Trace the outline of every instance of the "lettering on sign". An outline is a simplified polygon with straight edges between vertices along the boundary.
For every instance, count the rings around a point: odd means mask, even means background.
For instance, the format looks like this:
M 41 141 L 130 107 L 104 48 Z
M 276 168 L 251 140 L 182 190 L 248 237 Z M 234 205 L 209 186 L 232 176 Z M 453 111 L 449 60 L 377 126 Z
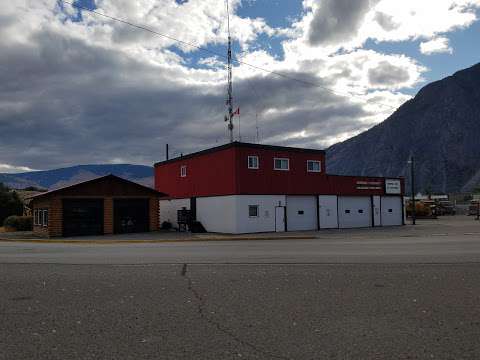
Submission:
M 359 190 L 382 190 L 383 184 L 381 181 L 357 181 L 356 184 L 356 189 Z
M 401 181 L 398 179 L 386 179 L 385 182 L 385 193 L 388 194 L 401 194 Z

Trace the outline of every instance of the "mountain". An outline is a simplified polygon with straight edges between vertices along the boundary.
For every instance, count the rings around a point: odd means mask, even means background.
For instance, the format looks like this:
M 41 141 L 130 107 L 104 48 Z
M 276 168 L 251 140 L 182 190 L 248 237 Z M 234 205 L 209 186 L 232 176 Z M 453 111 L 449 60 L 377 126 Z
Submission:
M 153 168 L 149 166 L 124 164 L 106 165 L 83 165 L 44 171 L 36 171 L 23 173 L 7 174 L 0 174 L 0 181 L 12 188 L 22 189 L 31 186 L 47 189 L 53 189 L 92 179 L 96 177 L 111 174 L 148 186 L 153 187 Z
M 408 184 L 410 175 L 408 160 L 413 154 L 415 161 L 416 190 L 441 193 L 468 192 L 480 184 L 480 63 L 444 79 L 429 84 L 422 88 L 414 98 L 406 102 L 385 121 L 353 138 L 334 145 L 327 150 L 327 169 L 329 173 L 347 175 L 405 176 Z

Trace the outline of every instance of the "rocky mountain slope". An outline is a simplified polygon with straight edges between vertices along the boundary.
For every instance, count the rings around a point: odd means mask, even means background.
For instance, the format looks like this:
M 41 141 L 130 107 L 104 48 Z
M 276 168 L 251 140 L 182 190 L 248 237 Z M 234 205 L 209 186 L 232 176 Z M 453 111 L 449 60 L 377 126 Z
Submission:
M 0 181 L 12 188 L 23 189 L 30 186 L 33 186 L 45 189 L 53 189 L 92 179 L 96 177 L 109 174 L 113 174 L 147 186 L 153 187 L 153 167 L 140 165 L 120 164 L 106 165 L 82 165 L 65 168 L 43 171 L 39 171 L 11 174 L 0 174 Z
M 480 184 L 480 63 L 444 79 L 427 85 L 412 99 L 404 104 L 385 121 L 363 133 L 344 142 L 334 145 L 327 150 L 327 169 L 329 173 L 351 175 L 403 176 L 409 177 L 408 159 L 413 155 L 416 161 L 417 191 L 462 192 L 469 191 Z

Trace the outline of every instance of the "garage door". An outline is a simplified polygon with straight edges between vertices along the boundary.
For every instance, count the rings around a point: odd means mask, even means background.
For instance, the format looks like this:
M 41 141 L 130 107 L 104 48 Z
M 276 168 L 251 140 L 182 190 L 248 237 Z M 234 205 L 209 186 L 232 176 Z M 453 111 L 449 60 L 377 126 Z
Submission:
M 371 197 L 339 197 L 339 228 L 353 228 L 368 227 L 372 226 L 371 209 Z
M 319 195 L 319 221 L 321 229 L 338 228 L 337 200 L 337 195 Z
M 103 199 L 65 199 L 63 202 L 63 236 L 99 235 L 103 234 L 104 218 Z
M 114 199 L 114 233 L 120 233 L 149 232 L 149 199 Z
M 381 216 L 382 226 L 387 226 L 402 225 L 403 223 L 402 202 L 401 197 L 395 196 L 388 197 L 381 197 Z
M 315 196 L 287 196 L 287 231 L 312 230 L 317 230 L 317 200 Z

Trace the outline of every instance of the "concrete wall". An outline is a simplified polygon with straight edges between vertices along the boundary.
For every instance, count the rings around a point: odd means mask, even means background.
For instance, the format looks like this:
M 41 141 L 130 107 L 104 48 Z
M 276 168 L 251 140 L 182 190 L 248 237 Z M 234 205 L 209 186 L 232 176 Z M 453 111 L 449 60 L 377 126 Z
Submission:
M 188 198 L 184 199 L 160 200 L 159 203 L 159 222 L 160 226 L 164 221 L 170 222 L 174 228 L 178 228 L 177 215 L 177 210 L 181 210 L 184 206 L 186 209 L 190 209 L 190 200 L 191 199 Z

